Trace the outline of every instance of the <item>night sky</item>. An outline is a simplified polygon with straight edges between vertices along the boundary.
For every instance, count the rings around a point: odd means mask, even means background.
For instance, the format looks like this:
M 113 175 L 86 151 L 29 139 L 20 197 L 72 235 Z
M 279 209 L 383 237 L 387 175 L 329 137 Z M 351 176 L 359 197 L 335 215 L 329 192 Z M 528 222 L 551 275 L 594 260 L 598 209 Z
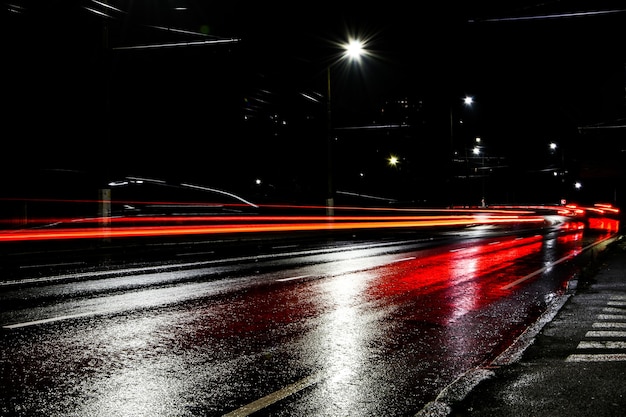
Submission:
M 4 86 L 3 176 L 12 180 L 54 170 L 70 171 L 103 179 L 132 175 L 191 181 L 247 193 L 256 178 L 262 178 L 280 199 L 317 198 L 325 183 L 327 67 L 331 69 L 332 121 L 336 138 L 337 189 L 381 195 L 434 204 L 444 202 L 435 195 L 444 188 L 447 195 L 469 189 L 451 175 L 468 175 L 449 164 L 451 151 L 466 152 L 478 135 L 490 156 L 486 165 L 499 165 L 488 177 L 493 198 L 505 202 L 556 199 L 553 189 L 534 190 L 535 184 L 547 185 L 544 174 L 568 162 L 568 184 L 577 176 L 595 184 L 597 193 L 587 198 L 622 200 L 624 132 L 624 121 L 626 77 L 623 32 L 626 14 L 617 1 L 560 2 L 432 2 L 412 5 L 393 1 L 367 8 L 356 2 L 288 3 L 279 7 L 262 2 L 156 1 L 109 1 L 110 8 L 88 0 L 46 1 L 17 0 L 3 10 L 8 24 L 3 24 Z M 338 44 L 350 37 L 363 38 L 369 55 L 357 65 L 340 62 Z M 394 151 L 402 162 L 392 173 L 383 161 Z M 460 100 L 468 93 L 476 99 L 471 109 L 465 108 Z M 548 154 L 548 142 L 558 142 L 560 155 Z M 374 126 L 406 124 L 402 129 L 370 129 Z M 410 111 L 397 110 L 400 99 L 410 103 Z M 224 43 L 197 45 L 210 40 Z M 450 113 L 454 132 L 450 138 Z

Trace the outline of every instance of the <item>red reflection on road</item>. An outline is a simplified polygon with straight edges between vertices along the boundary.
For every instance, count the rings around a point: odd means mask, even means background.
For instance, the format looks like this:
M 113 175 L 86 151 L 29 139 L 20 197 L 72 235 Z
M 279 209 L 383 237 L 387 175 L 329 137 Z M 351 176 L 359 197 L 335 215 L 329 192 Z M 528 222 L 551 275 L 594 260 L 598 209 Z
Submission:
M 500 241 L 454 249 L 444 253 L 436 253 L 419 257 L 413 260 L 398 263 L 384 271 L 375 285 L 370 288 L 370 295 L 374 297 L 402 298 L 408 303 L 416 297 L 420 297 L 422 307 L 409 314 L 416 320 L 447 324 L 470 311 L 478 309 L 510 293 L 510 289 L 505 289 L 505 285 L 530 273 L 537 268 L 537 262 L 525 262 L 526 259 L 537 256 L 543 250 L 543 239 L 539 236 Z

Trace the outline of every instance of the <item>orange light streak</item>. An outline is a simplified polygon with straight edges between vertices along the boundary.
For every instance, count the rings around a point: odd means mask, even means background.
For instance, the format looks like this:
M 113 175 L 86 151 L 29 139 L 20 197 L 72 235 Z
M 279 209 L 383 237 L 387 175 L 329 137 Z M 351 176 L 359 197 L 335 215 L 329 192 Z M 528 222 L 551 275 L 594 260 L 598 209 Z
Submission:
M 164 236 L 210 234 L 233 233 L 283 232 L 357 229 L 395 228 L 458 226 L 468 226 L 480 224 L 492 224 L 544 222 L 544 218 L 539 216 L 528 217 L 508 216 L 449 216 L 419 217 L 408 220 L 399 220 L 393 216 L 384 221 L 371 221 L 372 218 L 358 219 L 361 221 L 344 221 L 336 222 L 334 217 L 312 216 L 319 220 L 324 218 L 325 222 L 304 223 L 300 222 L 288 223 L 223 224 L 174 226 L 107 227 L 97 226 L 89 228 L 68 228 L 32 229 L 0 232 L 0 241 L 19 241 L 65 239 L 102 238 Z M 351 215 L 346 218 L 355 219 Z M 267 217 L 272 220 L 276 217 Z

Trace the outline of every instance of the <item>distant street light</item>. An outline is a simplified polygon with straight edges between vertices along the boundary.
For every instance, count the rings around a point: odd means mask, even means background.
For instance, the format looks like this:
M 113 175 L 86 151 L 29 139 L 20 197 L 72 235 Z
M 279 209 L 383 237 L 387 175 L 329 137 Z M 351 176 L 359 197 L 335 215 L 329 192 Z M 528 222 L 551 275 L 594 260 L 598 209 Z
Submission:
M 388 158 L 388 162 L 390 166 L 396 166 L 399 162 L 399 158 L 393 155 L 392 155 Z
M 333 157 L 332 112 L 331 89 L 331 67 L 333 63 L 327 66 L 327 187 L 326 210 L 326 214 L 331 217 L 334 213 L 334 187 L 333 176 L 334 164 Z M 362 41 L 353 39 L 346 44 L 341 45 L 344 51 L 341 59 L 346 59 L 357 63 L 361 63 L 361 57 L 367 54 Z

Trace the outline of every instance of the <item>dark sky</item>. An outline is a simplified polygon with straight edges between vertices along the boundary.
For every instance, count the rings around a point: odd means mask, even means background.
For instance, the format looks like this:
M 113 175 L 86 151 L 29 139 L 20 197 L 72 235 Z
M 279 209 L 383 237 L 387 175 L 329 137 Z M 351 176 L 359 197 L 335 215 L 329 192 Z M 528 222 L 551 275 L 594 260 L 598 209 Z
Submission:
M 191 177 L 207 182 L 224 181 L 224 177 L 248 179 L 252 170 L 273 165 L 272 176 L 292 169 L 295 182 L 307 176 L 296 169 L 316 166 L 304 156 L 321 159 L 314 137 L 324 132 L 325 107 L 311 108 L 299 93 L 325 93 L 327 66 L 331 64 L 334 126 L 371 123 L 384 102 L 406 97 L 429 108 L 425 122 L 430 126 L 415 143 L 449 142 L 448 114 L 466 93 L 476 97 L 471 118 L 493 150 L 513 160 L 530 159 L 552 139 L 571 147 L 570 155 L 591 154 L 597 166 L 606 155 L 593 149 L 606 142 L 614 147 L 607 157 L 613 165 L 622 148 L 623 129 L 596 129 L 624 122 L 626 48 L 622 45 L 626 14 L 618 1 L 511 1 L 419 2 L 415 4 L 393 1 L 365 7 L 359 2 L 274 3 L 245 1 L 213 2 L 202 0 L 170 1 L 109 1 L 110 8 L 89 0 L 51 1 L 15 0 L 4 12 L 9 24 L 3 26 L 3 49 L 9 65 L 4 81 L 9 112 L 5 112 L 5 166 L 25 171 L 42 168 L 88 170 L 114 175 L 141 174 L 180 178 Z M 337 44 L 350 36 L 364 38 L 370 55 L 358 67 L 337 64 Z M 237 39 L 237 42 L 201 46 L 193 45 L 155 48 L 151 46 Z M 284 133 L 271 124 L 280 119 L 300 128 Z M 313 115 L 316 123 L 298 125 L 295 121 Z M 244 116 L 256 117 L 256 124 L 241 125 Z M 289 162 L 281 170 L 270 156 Z

